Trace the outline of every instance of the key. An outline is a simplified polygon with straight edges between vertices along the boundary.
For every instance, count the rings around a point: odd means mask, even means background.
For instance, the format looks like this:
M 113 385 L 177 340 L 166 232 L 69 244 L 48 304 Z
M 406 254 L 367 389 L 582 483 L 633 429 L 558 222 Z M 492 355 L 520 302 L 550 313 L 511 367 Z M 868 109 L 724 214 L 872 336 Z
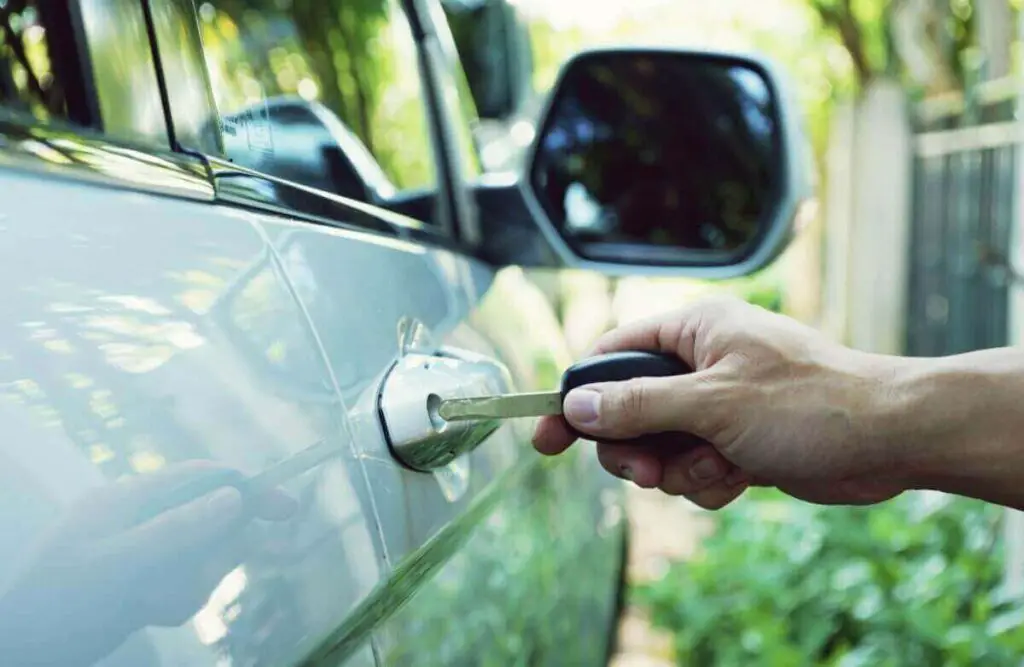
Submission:
M 562 415 L 564 398 L 572 389 L 593 383 L 622 381 L 639 377 L 662 377 L 689 374 L 692 370 L 675 355 L 637 351 L 611 353 L 586 359 L 568 368 L 562 376 L 560 389 L 556 391 L 514 394 L 442 400 L 438 408 L 438 416 L 447 421 L 456 421 Z

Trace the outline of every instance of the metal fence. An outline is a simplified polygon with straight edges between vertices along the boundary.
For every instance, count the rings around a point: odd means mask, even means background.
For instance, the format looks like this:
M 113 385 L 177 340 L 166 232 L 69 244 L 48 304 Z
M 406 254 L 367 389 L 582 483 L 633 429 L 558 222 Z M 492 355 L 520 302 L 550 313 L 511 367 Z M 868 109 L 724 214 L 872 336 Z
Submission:
M 1004 95 L 979 108 L 973 123 L 965 123 L 962 112 L 944 113 L 919 123 L 915 137 L 911 230 L 905 352 L 914 356 L 939 356 L 1008 344 L 1009 334 L 1009 288 L 1014 277 L 1008 261 L 1011 257 L 1012 225 L 1015 213 L 1020 125 L 1013 121 L 1013 102 Z

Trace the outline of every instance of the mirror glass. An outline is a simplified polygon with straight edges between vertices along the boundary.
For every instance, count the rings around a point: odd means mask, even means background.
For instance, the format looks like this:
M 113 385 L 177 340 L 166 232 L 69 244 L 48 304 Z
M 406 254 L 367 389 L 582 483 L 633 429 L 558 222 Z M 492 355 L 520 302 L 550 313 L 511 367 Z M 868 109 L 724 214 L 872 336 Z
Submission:
M 766 74 L 745 60 L 721 56 L 665 52 L 613 51 L 583 55 L 566 67 L 538 137 L 529 177 L 532 191 L 569 246 L 584 258 L 606 260 L 644 260 L 654 263 L 701 259 L 709 263 L 726 263 L 752 246 L 770 223 L 782 189 L 782 144 L 775 96 Z

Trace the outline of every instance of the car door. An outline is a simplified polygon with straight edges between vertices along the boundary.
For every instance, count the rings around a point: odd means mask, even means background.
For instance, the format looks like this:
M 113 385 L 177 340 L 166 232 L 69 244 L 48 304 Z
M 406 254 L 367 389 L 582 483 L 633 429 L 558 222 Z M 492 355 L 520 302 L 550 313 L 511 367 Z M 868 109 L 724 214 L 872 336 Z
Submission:
M 434 439 L 426 408 L 428 396 L 552 388 L 569 359 L 558 323 L 543 296 L 517 267 L 499 271 L 466 253 L 459 237 L 472 227 L 469 181 L 477 173 L 468 124 L 453 118 L 462 102 L 453 84 L 457 64 L 437 27 L 431 6 L 396 2 L 356 3 L 349 0 L 281 6 L 237 0 L 204 3 L 198 11 L 202 40 L 224 138 L 224 153 L 207 152 L 222 206 L 245 210 L 267 235 L 315 331 L 342 400 L 376 514 L 387 575 L 350 615 L 321 640 L 307 664 L 337 664 L 370 640 L 381 664 L 508 664 L 524 657 L 565 665 L 566 646 L 582 646 L 579 665 L 599 661 L 606 647 L 621 554 L 620 497 L 597 466 L 592 452 L 545 463 L 531 451 L 529 421 L 516 421 Z M 174 102 L 174 75 L 167 77 L 174 116 L 194 116 L 196 107 Z M 465 619 L 458 633 L 444 630 L 453 616 Z M 202 119 L 183 123 L 203 128 Z
M 172 149 L 174 134 L 165 117 L 144 6 L 133 0 L 119 2 L 7 4 L 2 19 L 14 37 L 0 46 L 0 207 L 4 315 L 0 333 L 0 653 L 10 665 L 285 665 L 299 662 L 385 578 L 378 524 L 342 405 L 310 323 L 259 220 L 237 208 L 219 205 L 205 161 Z M 367 642 L 351 651 L 349 664 L 374 665 L 372 647 Z

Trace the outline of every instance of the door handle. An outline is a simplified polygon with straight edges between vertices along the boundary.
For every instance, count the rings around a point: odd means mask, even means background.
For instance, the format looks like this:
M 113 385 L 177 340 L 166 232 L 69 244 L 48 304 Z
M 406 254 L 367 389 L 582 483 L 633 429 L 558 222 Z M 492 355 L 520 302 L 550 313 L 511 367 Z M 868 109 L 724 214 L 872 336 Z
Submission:
M 459 349 L 442 348 L 435 354 L 409 353 L 401 357 L 384 377 L 378 396 L 378 411 L 386 441 L 393 456 L 406 467 L 421 472 L 430 472 L 443 467 L 477 447 L 500 426 L 501 419 L 487 419 L 459 422 L 447 422 L 438 415 L 441 399 L 462 398 L 513 392 L 512 380 L 507 368 L 499 362 L 483 355 Z

